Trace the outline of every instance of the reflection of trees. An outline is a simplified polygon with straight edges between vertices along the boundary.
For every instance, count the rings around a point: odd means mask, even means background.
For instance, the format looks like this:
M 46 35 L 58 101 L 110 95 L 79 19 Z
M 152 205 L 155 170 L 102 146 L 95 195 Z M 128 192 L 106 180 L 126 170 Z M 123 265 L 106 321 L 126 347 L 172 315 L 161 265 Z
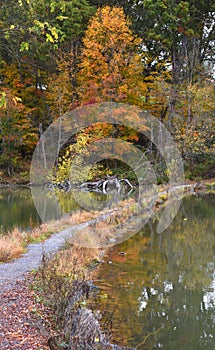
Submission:
M 38 187 L 33 191 L 34 197 L 34 201 L 36 202 L 36 206 L 44 222 L 45 221 L 53 220 L 61 218 L 63 214 L 70 213 L 79 209 L 79 205 L 75 200 L 72 192 L 67 192 L 58 190 L 54 191 L 50 191 L 42 187 Z
M 175 284 L 180 278 L 189 290 L 193 290 L 204 287 L 205 285 L 209 285 L 211 276 L 206 273 L 207 267 L 208 262 L 213 261 L 214 251 L 214 237 L 207 224 L 207 220 L 201 221 L 195 220 L 178 221 L 174 225 L 174 232 L 166 232 L 165 235 L 171 235 L 171 240 L 165 237 L 162 241 L 162 250 L 165 255 L 167 262 L 169 273 L 169 277 Z
M 7 188 L 9 189 L 0 189 L 0 225 L 6 230 L 14 226 L 26 229 L 26 228 L 39 223 L 40 221 L 34 205 L 30 190 L 22 188 L 23 189 L 13 189 Z
M 123 198 L 120 197 L 119 200 L 116 196 L 118 195 L 114 191 L 114 193 L 107 196 L 102 193 L 93 192 L 85 191 L 87 192 L 81 191 L 73 191 L 67 192 L 59 190 L 56 190 L 55 193 L 58 200 L 61 208 L 64 213 L 70 213 L 78 209 L 83 205 L 83 208 L 90 209 L 91 211 L 95 210 L 104 209 L 107 203 L 108 200 L 111 206 L 111 198 L 113 203 L 115 203 L 117 199 L 118 201 Z
M 70 213 L 74 210 L 75 210 L 79 209 L 79 205 L 77 204 L 75 200 L 72 192 L 68 192 L 62 191 L 57 190 L 56 193 L 55 193 L 58 200 L 63 213 Z
M 152 349 L 162 347 L 166 349 L 192 350 L 205 349 L 211 350 L 214 339 L 212 337 L 214 330 L 214 320 L 212 316 L 213 308 L 205 304 L 205 294 L 209 286 L 213 286 L 212 282 L 214 266 L 214 226 L 212 213 L 210 207 L 212 200 L 210 196 L 203 198 L 186 198 L 183 202 L 183 207 L 171 226 L 161 235 L 151 234 L 149 228 L 117 247 L 113 248 L 108 258 L 113 263 L 102 268 L 102 278 L 110 284 L 109 288 L 104 287 L 110 296 L 110 308 L 117 304 L 113 319 L 115 331 L 113 336 L 134 346 L 141 344 L 139 349 Z M 126 252 L 126 255 L 120 255 L 119 252 Z M 202 208 L 204 215 L 203 219 Z

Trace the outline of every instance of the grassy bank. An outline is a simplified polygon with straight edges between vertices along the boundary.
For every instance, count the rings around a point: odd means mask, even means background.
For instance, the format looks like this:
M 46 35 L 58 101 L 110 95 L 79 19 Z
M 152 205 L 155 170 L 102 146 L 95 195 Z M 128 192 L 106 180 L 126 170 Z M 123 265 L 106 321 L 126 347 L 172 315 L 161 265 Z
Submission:
M 93 268 L 100 263 L 105 252 L 103 250 L 93 249 L 79 248 L 68 245 L 53 257 L 44 256 L 43 262 L 40 268 L 35 274 L 33 288 L 36 300 L 45 305 L 45 312 L 42 316 L 40 310 L 36 310 L 39 316 L 46 320 L 45 325 L 46 333 L 49 328 L 48 344 L 50 348 L 54 350 L 61 349 L 101 349 L 106 350 L 113 348 L 109 342 L 110 336 L 109 332 L 101 329 L 99 321 L 101 317 L 99 310 L 92 310 L 92 303 L 94 286 L 93 281 L 96 277 L 96 270 Z
M 71 215 L 67 215 L 58 220 L 52 221 L 42 224 L 38 227 L 35 228 L 30 231 L 20 231 L 17 227 L 8 232 L 2 232 L 0 236 L 0 263 L 7 262 L 13 259 L 17 258 L 26 251 L 28 244 L 42 242 L 48 238 L 53 234 L 61 231 L 69 227 L 83 223 L 101 217 L 106 214 L 111 216 L 113 220 L 108 220 L 110 219 L 99 221 L 98 219 L 97 227 L 98 229 L 112 224 L 114 220 L 118 220 L 117 213 L 112 211 L 112 210 L 101 212 L 94 211 L 92 212 L 82 210 L 78 211 Z M 130 206 L 134 201 L 131 199 L 122 202 L 119 206 L 121 209 L 125 207 L 125 212 L 127 212 L 127 206 Z M 91 227 L 86 229 L 86 235 L 88 235 Z M 95 229 L 95 225 L 91 226 Z
M 111 343 L 111 325 L 108 325 L 104 330 L 101 326 L 102 314 L 96 309 L 92 309 L 94 294 L 96 287 L 94 283 L 97 277 L 99 266 L 102 266 L 102 261 L 104 256 L 109 251 L 101 249 L 89 249 L 76 247 L 67 242 L 62 250 L 59 251 L 56 255 L 44 256 L 42 264 L 38 271 L 34 272 L 32 287 L 36 300 L 45 307 L 33 311 L 39 319 L 42 319 L 43 328 L 48 340 L 48 345 L 51 350 L 64 349 L 68 349 L 75 350 L 79 349 L 109 350 L 115 348 L 120 349 L 120 346 L 116 347 Z M 52 232 L 56 232 L 68 226 L 90 220 L 102 213 L 77 212 L 76 214 L 64 218 L 56 222 L 45 224 L 30 233 L 29 232 L 24 234 L 16 231 L 12 232 L 10 239 L 19 237 L 20 242 L 22 247 L 24 236 L 25 240 L 24 247 L 28 243 L 44 239 L 49 236 Z M 193 193 L 190 189 L 197 191 L 210 192 L 215 190 L 215 181 L 211 180 L 198 185 L 190 183 L 187 189 L 187 193 Z M 158 211 L 166 202 L 168 195 L 164 193 L 169 188 L 160 187 L 161 194 L 155 204 Z M 101 228 L 108 227 L 109 219 L 98 222 L 97 228 Z M 113 219 L 118 223 L 120 219 L 116 214 Z M 133 202 L 124 202 L 125 206 Z M 129 210 L 125 215 L 129 215 Z
M 38 227 L 35 228 L 30 231 L 21 231 L 17 228 L 14 228 L 10 231 L 6 233 L 2 232 L 0 236 L 0 262 L 6 262 L 19 257 L 19 256 L 25 252 L 28 244 L 41 242 L 49 238 L 52 234 L 60 231 L 69 226 L 87 221 L 98 215 L 97 213 L 81 212 L 77 212 L 70 216 L 66 216 L 59 220 L 53 221 L 46 223 L 42 224 Z
M 0 262 L 6 262 L 18 257 L 25 252 L 29 243 L 34 243 L 41 242 L 50 237 L 52 233 L 58 232 L 68 227 L 85 222 L 95 218 L 101 217 L 106 212 L 97 212 L 79 211 L 71 215 L 68 215 L 59 220 L 49 222 L 45 224 L 42 224 L 38 227 L 30 231 L 20 231 L 16 228 L 6 234 L 2 233 L 0 236 Z M 96 229 L 106 229 L 106 231 L 110 228 L 108 235 L 111 236 L 111 224 L 118 224 L 131 214 L 133 209 L 132 204 L 136 203 L 131 199 L 128 200 L 123 202 L 118 206 L 121 212 L 114 211 L 113 213 L 109 210 L 110 218 L 103 220 L 103 219 L 96 224 Z M 187 185 L 188 185 L 187 189 L 188 193 L 195 191 L 201 191 L 205 192 L 210 191 L 214 191 L 215 187 L 215 180 L 211 179 L 200 182 L 196 187 L 196 182 L 188 182 Z M 164 203 L 168 197 L 168 193 L 159 195 L 154 208 L 160 208 Z M 95 228 L 95 224 L 86 228 L 85 236 L 90 238 L 92 233 Z M 160 192 L 168 191 L 168 186 L 160 186 Z M 185 189 L 185 195 L 186 193 L 186 187 Z M 78 237 L 77 242 L 78 244 Z
M 7 174 L 9 173 L 4 169 L 0 169 L 0 184 L 17 185 L 24 185 L 29 184 L 30 180 L 30 168 L 31 164 L 30 160 L 25 160 L 25 162 L 21 163 L 18 169 L 11 174 Z

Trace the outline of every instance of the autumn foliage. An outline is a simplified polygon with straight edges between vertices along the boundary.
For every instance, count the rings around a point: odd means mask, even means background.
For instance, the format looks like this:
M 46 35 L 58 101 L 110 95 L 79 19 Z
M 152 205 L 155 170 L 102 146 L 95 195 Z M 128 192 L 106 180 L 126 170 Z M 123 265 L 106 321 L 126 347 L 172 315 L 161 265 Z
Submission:
M 99 102 L 119 102 L 128 103 L 149 111 L 169 128 L 180 148 L 187 166 L 192 167 L 194 163 L 209 162 L 211 167 L 214 149 L 214 77 L 212 64 L 214 52 L 210 43 L 214 35 L 212 1 L 192 4 L 188 1 L 178 2 L 174 7 L 172 1 L 117 1 L 118 8 L 115 1 L 59 0 L 20 1 L 11 0 L 9 7 L 7 1 L 2 1 L 0 12 L 1 18 L 0 29 L 0 175 L 12 176 L 16 173 L 20 173 L 27 163 L 29 164 L 37 141 L 42 132 L 54 121 L 63 116 L 66 112 L 82 106 Z M 103 125 L 99 132 L 92 126 L 76 137 L 77 144 L 71 145 L 68 157 L 74 157 L 77 148 L 102 137 L 113 136 L 142 145 L 135 131 L 120 127 L 114 129 Z
M 141 97 L 147 87 L 143 84 L 142 75 L 143 67 L 141 61 L 140 46 L 141 40 L 136 37 L 132 32 L 130 28 L 131 24 L 126 17 L 121 8 L 105 6 L 97 11 L 91 20 L 83 40 L 83 48 L 80 59 L 78 78 L 79 86 L 79 96 L 82 104 L 106 101 L 118 101 L 129 102 L 135 104 L 141 104 Z

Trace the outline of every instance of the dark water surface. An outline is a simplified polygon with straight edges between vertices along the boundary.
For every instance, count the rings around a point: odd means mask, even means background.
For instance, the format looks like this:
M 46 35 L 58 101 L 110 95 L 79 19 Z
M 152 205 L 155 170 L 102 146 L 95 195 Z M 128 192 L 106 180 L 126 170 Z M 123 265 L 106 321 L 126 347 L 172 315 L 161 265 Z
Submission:
M 3 231 L 10 229 L 13 227 L 18 227 L 22 229 L 29 229 L 33 226 L 40 223 L 40 219 L 35 208 L 31 195 L 31 191 L 26 188 L 18 188 L 16 189 L 9 188 L 5 189 L 0 189 L 0 226 Z
M 20 188 L 13 189 L 15 188 L 4 188 L 0 189 L 0 227 L 3 232 L 9 230 L 14 227 L 17 227 L 21 229 L 30 229 L 35 226 L 41 223 L 41 219 L 35 207 L 30 188 Z M 41 202 L 42 208 L 42 213 L 43 211 L 47 220 L 57 219 L 64 213 L 68 213 L 75 210 L 80 209 L 73 197 L 72 194 L 68 193 L 59 192 L 57 195 L 60 202 L 60 206 L 61 210 L 57 214 L 54 207 L 50 203 L 54 202 L 54 193 L 48 191 L 43 188 L 39 189 L 39 187 L 37 192 Z
M 82 208 L 88 210 L 101 210 L 106 207 L 107 201 L 110 200 L 110 206 L 112 196 L 91 192 L 93 193 L 79 191 L 73 192 L 56 191 L 56 192 L 47 190 L 43 187 L 37 187 L 34 193 L 34 199 L 33 201 L 31 189 L 27 188 L 18 188 L 0 188 L 0 227 L 2 232 L 9 230 L 13 227 L 17 227 L 21 229 L 30 229 L 43 221 L 54 220 L 58 219 L 65 214 L 74 212 Z M 37 203 L 37 207 L 39 210 L 39 215 L 35 207 L 35 202 Z
M 100 289 L 97 299 L 98 307 L 104 314 L 106 320 L 112 321 L 113 327 L 113 341 L 122 345 L 136 347 L 137 349 L 192 350 L 206 349 L 211 350 L 215 349 L 215 217 L 214 213 L 215 205 L 215 196 L 211 195 L 186 197 L 183 201 L 178 215 L 166 231 L 161 234 L 156 233 L 154 224 L 149 224 L 139 233 L 124 243 L 112 248 L 110 254 L 101 266 L 101 275 L 96 283 Z
M 190 350 L 215 350 L 215 214 L 215 194 L 185 197 L 177 216 L 167 230 L 161 234 L 156 234 L 156 224 L 150 223 L 140 232 L 122 244 L 111 248 L 109 255 L 101 266 L 101 273 L 96 282 L 100 290 L 97 296 L 97 307 L 104 313 L 105 319 L 113 323 L 113 341 L 122 345 L 135 347 L 139 349 Z M 34 205 L 30 189 L 0 189 L 0 225 L 5 229 L 15 226 L 26 229 L 41 222 Z M 58 199 L 64 212 L 69 212 L 80 209 L 71 194 L 58 193 Z M 50 206 L 46 206 L 46 200 L 50 200 L 51 192 L 41 191 L 43 207 L 47 217 L 54 218 L 56 215 Z

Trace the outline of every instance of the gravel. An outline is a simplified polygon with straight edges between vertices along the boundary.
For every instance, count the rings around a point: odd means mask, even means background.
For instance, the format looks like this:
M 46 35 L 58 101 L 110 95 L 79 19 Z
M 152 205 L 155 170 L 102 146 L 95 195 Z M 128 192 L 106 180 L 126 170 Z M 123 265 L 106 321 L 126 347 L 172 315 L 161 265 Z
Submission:
M 27 252 L 22 255 L 22 257 L 16 259 L 10 262 L 6 263 L 0 264 L 0 294 L 14 287 L 17 281 L 20 281 L 24 279 L 26 274 L 31 271 L 38 268 L 42 262 L 42 258 L 44 254 L 52 253 L 56 253 L 59 249 L 63 247 L 66 241 L 71 238 L 74 233 L 92 224 L 96 220 L 90 220 L 90 221 L 70 227 L 58 233 L 52 234 L 52 236 L 45 241 L 39 243 L 29 244 L 27 248 Z

